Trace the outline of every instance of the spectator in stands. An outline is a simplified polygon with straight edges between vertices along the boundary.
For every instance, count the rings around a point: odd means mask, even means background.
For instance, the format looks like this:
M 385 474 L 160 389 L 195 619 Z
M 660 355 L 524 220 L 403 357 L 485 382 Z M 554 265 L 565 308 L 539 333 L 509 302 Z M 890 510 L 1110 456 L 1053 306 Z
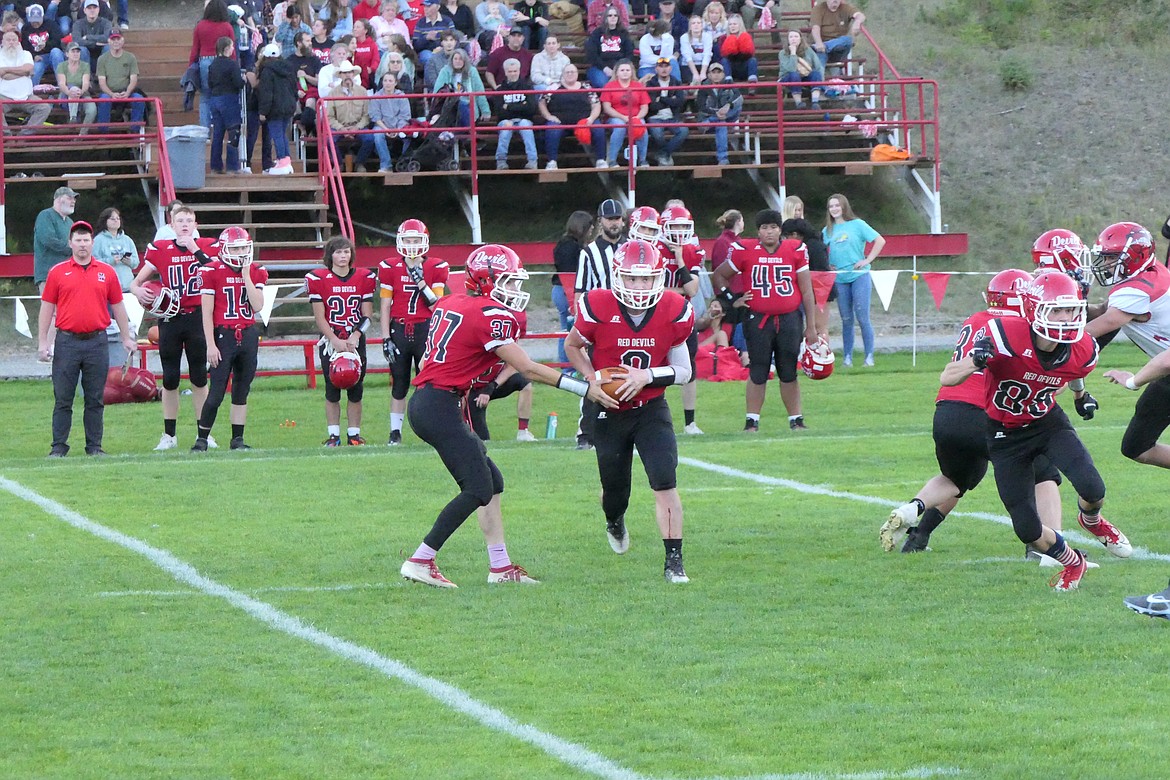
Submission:
M 804 243 L 809 259 L 810 272 L 826 272 L 832 270 L 828 258 L 828 249 L 819 232 L 805 219 L 805 205 L 800 197 L 793 195 L 786 198 L 782 207 L 784 222 L 781 226 L 782 238 L 796 238 Z M 829 317 L 827 306 L 823 309 L 818 307 L 815 314 L 818 335 L 827 338 Z M 837 299 L 837 292 L 834 285 L 826 302 L 831 302 Z
M 608 20 L 610 11 L 617 11 L 619 24 L 622 29 L 628 30 L 630 24 L 628 7 L 626 3 L 619 0 L 589 0 L 586 7 L 587 16 L 586 25 L 586 30 L 591 33 L 599 28 L 610 28 Z
M 288 0 L 285 2 L 279 2 L 274 5 L 273 10 L 274 18 L 286 18 L 287 14 L 288 8 L 296 8 L 298 14 L 303 22 L 311 27 L 312 22 L 316 19 L 316 15 L 313 4 L 310 0 Z
M 264 172 L 269 174 L 278 175 L 292 174 L 292 168 L 288 137 L 289 126 L 297 108 L 297 80 L 292 64 L 280 56 L 280 45 L 272 42 L 262 49 L 257 68 L 259 77 L 258 102 L 260 121 L 266 124 L 275 148 L 275 165 Z
M 237 2 L 228 6 L 229 14 L 229 21 L 233 27 L 236 44 L 236 57 L 242 70 L 251 70 L 255 63 L 255 50 L 253 44 L 253 36 L 260 34 L 254 20 L 254 15 L 249 2 L 241 3 Z
M 317 81 L 318 93 L 320 97 L 328 97 L 341 83 L 341 66 L 349 64 L 348 53 L 348 47 L 343 44 L 334 44 L 329 53 L 328 61 L 323 64 L 317 75 Z
M 498 48 L 489 54 L 483 76 L 485 83 L 492 89 L 497 88 L 504 80 L 503 63 L 509 59 L 516 59 L 521 65 L 521 77 L 529 80 L 533 54 L 524 47 L 524 35 L 521 29 L 514 27 L 509 30 L 506 45 Z
M 358 136 L 356 132 L 367 128 L 370 124 L 368 98 L 358 100 L 329 100 L 326 105 L 326 114 L 329 125 L 334 135 L 334 142 L 339 160 L 343 159 L 347 151 L 357 148 L 358 152 L 354 164 L 354 170 L 360 170 L 374 149 L 373 138 L 368 136 Z M 345 62 L 337 67 L 341 82 L 331 95 L 335 97 L 369 98 L 367 92 L 357 81 L 360 70 L 351 63 Z
M 355 22 L 358 20 L 364 20 L 368 21 L 380 15 L 383 2 L 383 0 L 354 0 L 352 11 L 352 15 Z
M 457 47 L 457 39 L 455 30 L 449 30 L 443 32 L 440 38 L 440 44 L 425 64 L 423 85 L 426 91 L 431 91 L 440 71 L 449 63 L 452 54 Z
M 569 62 L 562 71 L 560 82 L 543 95 L 538 105 L 538 109 L 546 124 L 544 135 L 547 158 L 546 170 L 557 170 L 560 141 L 566 132 L 573 132 L 582 121 L 589 125 L 591 158 L 597 167 L 605 167 L 605 136 L 600 121 L 601 105 L 596 93 L 586 88 L 580 80 L 577 66 Z
M 379 172 L 385 173 L 393 171 L 391 154 L 389 148 L 390 134 L 404 127 L 412 117 L 408 99 L 402 96 L 403 92 L 398 89 L 396 76 L 389 72 L 382 76 L 382 89 L 376 96 L 384 99 L 370 99 L 369 104 L 369 115 L 371 127 L 383 132 L 362 137 L 365 144 L 365 138 L 371 138 L 379 160 Z
M 205 127 L 210 127 L 211 112 L 210 107 L 210 88 L 208 80 L 209 68 L 217 53 L 216 44 L 221 37 L 234 37 L 234 30 L 229 20 L 229 14 L 225 0 L 209 0 L 204 10 L 203 17 L 195 26 L 188 65 L 199 62 L 201 85 L 199 106 L 200 124 Z M 87 4 L 97 0 L 86 0 Z
M 552 278 L 551 296 L 558 313 L 560 331 L 567 331 L 572 327 L 574 320 L 573 311 L 570 304 L 571 290 L 566 290 L 561 281 L 561 274 L 571 274 L 574 280 L 579 266 L 581 253 L 591 237 L 594 225 L 594 217 L 588 212 L 579 210 L 572 213 L 566 222 L 563 234 L 553 249 L 553 259 L 555 271 Z M 558 362 L 564 364 L 569 362 L 564 349 L 564 338 L 558 341 Z M 561 369 L 565 373 L 572 373 L 573 369 L 569 366 Z
M 621 16 L 618 8 L 610 7 L 605 12 L 603 23 L 591 32 L 585 42 L 586 57 L 588 62 L 587 79 L 594 88 L 604 87 L 613 77 L 615 65 L 620 61 L 629 59 L 633 54 L 633 45 L 626 28 L 621 22 Z
M 33 56 L 34 67 L 31 76 L 34 87 L 42 82 L 46 70 L 53 73 L 65 58 L 55 26 L 44 24 L 44 10 L 38 3 L 26 7 L 26 23 L 20 31 L 23 48 Z
M 513 29 L 519 28 L 523 34 L 523 48 L 532 51 L 539 51 L 543 49 L 544 41 L 548 34 L 549 21 L 547 4 L 540 0 L 518 0 L 513 7 L 515 16 L 513 22 Z
M 96 70 L 100 97 L 122 100 L 129 98 L 143 98 L 144 94 L 137 88 L 139 76 L 139 68 L 136 56 L 124 49 L 124 38 L 120 30 L 114 30 L 109 36 L 109 51 L 99 57 Z M 146 104 L 142 102 L 119 103 L 99 102 L 97 112 L 98 123 L 108 123 L 115 108 L 129 107 L 133 133 L 141 128 L 144 121 Z M 228 53 L 234 56 L 234 50 Z
M 38 292 L 43 292 L 46 279 L 50 269 L 70 257 L 71 251 L 69 247 L 69 229 L 73 219 L 78 193 L 67 186 L 62 186 L 55 190 L 51 207 L 45 209 L 39 212 L 35 220 L 33 234 L 34 280 L 38 287 Z
M 704 24 L 704 30 L 710 33 L 718 48 L 720 40 L 727 34 L 727 15 L 723 3 L 718 0 L 714 0 L 706 6 L 703 14 Z M 716 51 L 714 56 L 720 56 Z
M 740 91 L 730 86 L 730 80 L 726 79 L 723 65 L 718 60 L 709 65 L 709 77 L 706 84 L 713 85 L 728 85 L 709 90 L 700 90 L 698 98 L 698 118 L 702 123 L 718 123 L 733 122 L 739 115 L 743 101 Z M 728 152 L 728 126 L 715 126 L 714 130 L 716 145 L 717 165 L 724 166 L 729 165 Z
M 477 23 L 481 31 L 479 40 L 482 50 L 490 52 L 495 35 L 499 32 L 501 27 L 508 28 L 512 18 L 512 10 L 501 0 L 482 0 L 476 8 L 475 13 Z
M 300 118 L 302 132 L 306 135 L 315 135 L 315 110 L 319 94 L 318 88 L 321 63 L 311 49 L 309 33 L 302 31 L 295 36 L 295 54 L 284 58 L 292 67 L 295 74 L 297 89 L 297 99 L 301 105 Z M 257 69 L 257 81 L 259 84 L 259 69 Z
M 410 94 L 416 92 L 411 78 L 404 69 L 404 56 L 400 53 L 396 51 L 385 53 L 375 73 L 375 79 L 381 82 L 382 77 L 388 73 L 394 75 L 398 89 L 405 94 Z
M 675 59 L 677 55 L 675 38 L 668 32 L 668 24 L 662 20 L 654 20 L 648 25 L 648 30 L 640 39 L 638 45 L 639 61 L 637 73 L 638 78 L 653 77 L 656 73 L 656 65 L 662 59 L 666 59 L 671 66 L 671 72 L 676 80 L 681 80 L 681 72 Z
M 400 54 L 403 61 L 403 71 L 411 80 L 421 86 L 423 70 L 416 53 L 409 43 L 407 39 L 397 34 L 389 35 L 386 53 L 392 52 Z
M 317 13 L 317 19 L 325 21 L 330 25 L 329 33 L 335 40 L 344 35 L 353 34 L 353 17 L 350 7 L 350 0 L 326 0 Z
M 329 32 L 328 22 L 317 19 L 311 25 L 312 33 L 310 44 L 311 49 L 321 62 L 323 67 L 329 64 L 332 52 L 339 42 L 332 37 Z M 344 59 L 348 60 L 348 51 L 346 51 Z
M 418 55 L 420 64 L 425 67 L 434 50 L 439 46 L 441 34 L 445 31 L 454 31 L 454 25 L 450 18 L 444 17 L 440 11 L 440 0 L 424 0 L 424 16 L 415 26 L 412 38 L 413 47 Z
M 720 52 L 725 69 L 733 82 L 747 81 L 753 84 L 758 80 L 758 62 L 755 56 L 755 46 L 752 34 L 745 29 L 742 17 L 736 13 L 728 17 L 728 33 L 720 42 Z
M 849 58 L 853 42 L 865 20 L 865 15 L 853 5 L 843 0 L 818 0 L 812 11 L 811 18 L 811 35 L 813 42 L 813 47 L 821 61 L 822 71 L 831 63 L 842 63 Z
M 94 238 L 92 251 L 93 257 L 113 267 L 116 273 L 123 293 L 129 291 L 136 270 L 140 262 L 139 254 L 134 241 L 124 232 L 121 212 L 116 208 L 110 207 L 102 211 L 95 224 L 97 234 Z
M 476 34 L 475 18 L 470 8 L 457 0 L 443 0 L 440 9 L 440 13 L 451 21 L 455 28 L 465 40 L 471 40 L 475 38 Z
M 234 58 L 234 40 L 225 36 L 218 42 L 218 53 L 209 70 L 209 82 L 211 93 L 210 104 L 213 130 L 212 134 L 210 167 L 213 173 L 223 173 L 238 174 L 240 169 L 239 154 L 240 129 L 243 121 L 240 112 L 240 93 L 244 88 L 244 81 L 238 63 Z M 226 169 L 224 163 L 224 139 L 227 143 L 226 158 Z
M 792 85 L 789 90 L 796 108 L 803 108 L 805 88 L 803 82 L 819 82 L 824 80 L 820 61 L 799 30 L 794 29 L 787 31 L 786 44 L 779 57 L 781 75 L 779 82 Z M 813 86 L 811 90 L 811 105 L 814 110 L 820 111 L 819 101 L 822 93 L 821 86 Z
M 83 16 L 75 21 L 72 26 L 72 40 L 81 44 L 84 48 L 83 59 L 91 64 L 91 74 L 98 58 L 108 45 L 109 36 L 113 28 L 112 23 L 99 15 L 100 8 L 97 0 L 84 0 L 83 9 Z
M 20 101 L 13 103 L 6 103 L 3 107 L 3 126 L 7 128 L 9 115 L 15 112 L 27 114 L 27 121 L 21 134 L 33 134 L 36 128 L 46 124 L 52 105 L 39 99 L 34 95 L 31 77 L 34 67 L 32 55 L 21 47 L 20 34 L 14 30 L 3 32 L 2 43 L 0 47 L 0 99 L 8 101 Z
M 561 76 L 565 67 L 570 64 L 570 60 L 561 50 L 558 37 L 554 34 L 550 34 L 546 37 L 543 49 L 533 56 L 531 67 L 531 78 L 536 89 L 555 89 L 561 80 Z
M 477 70 L 471 64 L 468 55 L 461 49 L 456 49 L 449 64 L 441 71 L 435 85 L 435 92 L 440 92 L 447 88 L 455 92 L 484 92 L 485 88 Z M 471 125 L 470 97 L 459 96 L 458 120 L 461 126 L 467 127 Z M 478 94 L 475 98 L 475 119 L 479 120 L 487 118 L 491 113 L 491 108 L 485 96 Z M 438 116 L 433 116 L 431 120 L 436 120 Z
M 70 11 L 71 4 L 70 0 L 42 0 L 45 13 L 45 22 L 56 29 L 62 39 L 69 34 L 72 26 L 72 17 Z
M 405 22 L 398 18 L 398 0 L 383 0 L 379 14 L 370 19 L 370 27 L 373 31 L 374 40 L 378 40 L 378 48 L 382 51 L 390 50 L 390 35 L 401 35 L 404 41 L 411 40 L 411 30 L 407 27 Z
M 512 57 L 503 64 L 504 80 L 497 88 L 499 94 L 495 96 L 496 114 L 500 119 L 497 126 L 501 128 L 496 147 L 496 170 L 508 170 L 507 157 L 513 133 L 512 127 L 518 128 L 526 154 L 525 169 L 537 169 L 537 153 L 534 132 L 531 128 L 537 113 L 537 99 L 530 80 L 522 76 L 520 62 Z
M 682 121 L 683 107 L 689 96 L 685 90 L 669 90 L 665 87 L 682 87 L 681 81 L 672 75 L 672 61 L 661 57 L 656 64 L 654 74 L 647 76 L 645 80 L 651 101 L 647 116 L 647 130 L 657 149 L 657 163 L 662 166 L 674 165 L 672 154 L 682 146 L 689 134 L 688 127 L 662 127 L 663 124 Z
M 614 66 L 614 79 L 605 86 L 601 93 L 602 113 L 609 125 L 613 126 L 606 154 L 607 168 L 616 166 L 619 152 L 626 148 L 626 137 L 630 126 L 643 123 L 648 112 L 650 97 L 645 85 L 634 78 L 634 67 L 630 60 L 622 60 Z M 641 136 L 635 139 L 637 166 L 647 166 L 648 136 L 643 129 Z
M 677 11 L 677 4 L 676 0 L 659 0 L 659 8 L 658 19 L 667 23 L 668 27 L 667 30 L 673 37 L 676 43 L 680 41 L 682 37 L 688 30 L 688 21 L 687 17 Z
M 363 86 L 374 83 L 374 75 L 381 58 L 375 39 L 369 35 L 369 25 L 368 20 L 354 20 L 353 26 L 354 34 L 352 50 L 352 62 L 361 68 Z
M 286 16 L 275 32 L 274 40 L 281 48 L 281 57 L 288 57 L 297 52 L 296 40 L 299 33 L 304 33 L 308 38 L 312 38 L 312 30 L 302 19 L 299 9 L 294 5 L 289 5 L 285 12 Z
M 821 235 L 829 250 L 829 263 L 837 273 L 835 284 L 839 312 L 842 322 L 844 365 L 851 366 L 854 341 L 853 327 L 855 322 L 860 326 L 865 354 L 864 366 L 874 366 L 875 339 L 869 316 L 872 284 L 869 272 L 872 262 L 877 258 L 885 244 L 885 239 L 864 221 L 856 217 L 847 198 L 835 192 L 828 199 L 826 225 Z
M 743 0 L 738 10 L 743 19 L 745 28 L 750 29 L 756 29 L 758 20 L 764 8 L 768 8 L 773 16 L 773 22 L 778 24 L 781 12 L 780 4 L 775 0 Z M 777 40 L 773 31 L 773 43 Z
M 261 171 L 267 170 L 273 167 L 272 144 L 267 125 L 260 120 L 258 95 L 259 79 L 257 68 L 254 66 L 243 74 L 246 83 L 245 92 L 246 114 L 245 143 L 242 162 L 241 173 L 249 174 L 253 173 L 252 166 L 254 150 L 258 137 L 261 143 Z
M 90 97 L 91 77 L 89 66 L 81 60 L 82 49 L 79 43 L 71 42 L 66 48 L 66 60 L 56 68 L 56 75 L 60 96 L 67 100 L 79 100 Z M 63 105 L 69 117 L 69 124 L 77 124 L 80 116 L 82 125 L 92 124 L 97 116 L 97 104 L 88 100 L 83 103 L 69 103 Z M 80 135 L 87 135 L 89 127 L 81 127 Z
M 707 77 L 707 71 L 712 58 L 714 46 L 714 40 L 712 34 L 704 28 L 703 18 L 693 15 L 689 20 L 689 27 L 687 33 L 681 38 L 681 60 L 686 67 L 690 84 L 701 84 Z

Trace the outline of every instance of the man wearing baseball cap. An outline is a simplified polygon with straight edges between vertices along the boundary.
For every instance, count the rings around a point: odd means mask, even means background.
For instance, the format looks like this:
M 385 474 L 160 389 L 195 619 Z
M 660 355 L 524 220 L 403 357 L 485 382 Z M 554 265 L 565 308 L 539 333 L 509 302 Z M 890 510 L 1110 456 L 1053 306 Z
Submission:
M 69 229 L 72 222 L 78 193 L 67 186 L 61 186 L 54 192 L 52 206 L 39 212 L 34 223 L 33 240 L 34 268 L 34 281 L 38 286 L 38 290 L 42 292 L 50 269 L 71 256 L 69 244 Z
M 708 68 L 708 78 L 703 84 L 710 85 L 724 85 L 713 89 L 700 91 L 698 99 L 699 108 L 698 115 L 699 120 L 705 123 L 725 123 L 734 121 L 739 115 L 743 102 L 743 98 L 739 90 L 731 87 L 725 74 L 723 65 L 717 60 L 713 60 Z M 721 166 L 728 165 L 728 126 L 718 126 L 713 128 L 716 142 L 717 164 Z
M 34 85 L 40 84 L 46 69 L 53 71 L 64 61 L 65 56 L 62 50 L 60 36 L 55 25 L 46 25 L 44 7 L 34 2 L 25 9 L 26 24 L 20 30 L 23 49 L 32 55 L 34 64 L 31 78 Z
M 109 50 L 97 59 L 96 72 L 101 97 L 123 100 L 127 98 L 141 98 L 145 96 L 137 89 L 139 74 L 139 68 L 136 56 L 124 49 L 124 38 L 120 30 L 114 29 L 109 36 Z M 129 106 L 133 131 L 142 126 L 145 114 L 145 102 L 130 102 Z M 98 104 L 98 123 L 109 122 L 113 109 L 125 107 L 127 103 L 115 103 L 103 102 Z
M 87 222 L 74 222 L 69 229 L 70 258 L 50 270 L 41 298 L 42 302 L 38 320 L 39 360 L 48 361 L 50 354 L 49 335 L 56 317 L 57 331 L 52 343 L 52 379 L 55 403 L 52 418 L 51 458 L 65 457 L 69 450 L 68 439 L 72 422 L 73 404 L 79 378 L 84 398 L 85 453 L 92 456 L 105 455 L 102 445 L 104 422 L 103 392 L 109 367 L 109 356 L 105 332 L 113 313 L 125 348 L 132 352 L 137 345 L 130 330 L 120 285 L 113 267 L 92 258 L 93 230 Z
M 488 88 L 495 90 L 507 80 L 504 73 L 504 62 L 510 59 L 516 59 L 521 65 L 519 77 L 524 80 L 530 77 L 533 53 L 524 47 L 524 34 L 522 29 L 518 27 L 512 27 L 505 39 L 506 45 L 493 50 L 489 55 L 483 74 L 484 81 Z
M 100 3 L 96 0 L 84 0 L 83 7 L 83 16 L 75 21 L 71 29 L 72 40 L 81 44 L 83 48 L 83 59 L 91 64 L 91 73 L 93 72 L 98 58 L 102 53 L 103 48 L 108 45 L 113 26 L 110 20 L 100 16 Z
M 13 29 L 4 32 L 0 44 L 0 67 L 6 72 L 0 83 L 0 99 L 8 101 L 22 101 L 4 104 L 2 116 L 3 124 L 7 129 L 7 117 L 14 112 L 26 113 L 28 118 L 22 134 L 27 134 L 35 132 L 34 128 L 45 124 L 51 105 L 36 98 L 33 92 L 33 84 L 30 76 L 34 68 L 33 56 L 22 48 L 20 34 Z

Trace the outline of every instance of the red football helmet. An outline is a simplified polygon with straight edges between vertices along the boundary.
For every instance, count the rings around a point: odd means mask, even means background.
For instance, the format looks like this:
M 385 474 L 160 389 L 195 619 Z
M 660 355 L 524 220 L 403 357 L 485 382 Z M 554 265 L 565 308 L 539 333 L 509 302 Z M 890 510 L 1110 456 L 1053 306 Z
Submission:
M 1154 240 L 1150 232 L 1140 225 L 1132 222 L 1120 222 L 1109 226 L 1101 232 L 1091 253 L 1093 273 L 1099 283 L 1106 286 L 1114 285 L 1141 272 L 1150 266 L 1155 260 Z
M 160 318 L 169 318 L 178 314 L 180 307 L 180 296 L 171 288 L 163 286 L 160 280 L 152 279 L 143 284 L 142 288 L 153 298 L 148 310 L 150 314 Z
M 1023 270 L 1017 269 L 1007 269 L 996 274 L 990 279 L 983 296 L 989 310 L 1023 316 L 1023 309 L 1020 288 L 1026 285 L 1032 281 L 1032 276 Z
M 798 358 L 798 366 L 810 379 L 817 380 L 825 379 L 833 373 L 835 361 L 835 355 L 825 338 L 820 338 L 814 345 L 810 345 L 806 342 L 802 342 L 800 354 Z
M 1035 240 L 1032 250 L 1033 262 L 1037 268 L 1054 268 L 1065 273 L 1087 270 L 1089 264 L 1089 253 L 1079 236 L 1073 232 L 1062 228 L 1047 230 Z
M 615 250 L 611 263 L 613 292 L 620 302 L 631 309 L 645 310 L 656 304 L 663 294 L 665 283 L 665 267 L 663 259 L 653 243 L 643 240 L 630 240 Z M 630 286 L 632 279 L 651 279 L 650 287 Z
M 694 237 L 694 223 L 692 213 L 683 206 L 670 206 L 661 213 L 659 220 L 662 239 L 668 244 L 675 246 L 681 246 L 690 243 Z
M 529 276 L 517 254 L 507 246 L 496 244 L 488 244 L 474 250 L 465 263 L 465 285 L 469 293 L 488 296 L 506 307 L 515 311 L 524 311 L 529 301 L 530 293 L 522 291 L 522 284 Z
M 628 239 L 633 240 L 639 240 L 648 242 L 652 244 L 657 242 L 660 238 L 659 215 L 656 209 L 646 206 L 636 208 L 630 213 L 629 220 Z
M 1040 274 L 1021 288 L 1025 317 L 1029 322 L 1034 333 L 1057 343 L 1074 343 L 1083 336 L 1086 319 L 1086 303 L 1080 296 L 1077 283 L 1065 274 L 1052 271 Z
M 242 269 L 248 267 L 253 261 L 253 242 L 249 234 L 243 227 L 233 226 L 223 230 L 218 239 L 220 244 L 219 257 L 225 264 L 234 269 Z
M 399 253 L 402 257 L 412 259 L 426 255 L 429 249 L 429 232 L 425 224 L 420 219 L 408 219 L 401 223 L 396 235 L 396 246 Z
M 338 389 L 345 390 L 353 387 L 361 380 L 362 372 L 362 366 L 360 356 L 353 352 L 342 352 L 334 354 L 330 359 L 329 372 L 330 383 Z

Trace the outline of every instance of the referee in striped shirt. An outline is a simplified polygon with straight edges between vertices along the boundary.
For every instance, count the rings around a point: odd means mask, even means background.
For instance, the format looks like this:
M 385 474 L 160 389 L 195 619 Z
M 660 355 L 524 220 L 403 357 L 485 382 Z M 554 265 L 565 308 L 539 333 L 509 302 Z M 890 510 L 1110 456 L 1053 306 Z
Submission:
M 574 286 L 577 306 L 581 305 L 584 294 L 594 289 L 612 289 L 612 260 L 616 249 L 626 238 L 626 225 L 624 209 L 615 199 L 608 199 L 599 204 L 598 213 L 600 232 L 596 239 L 581 250 L 580 260 Z M 588 403 L 583 400 L 577 435 L 577 450 L 592 449 L 592 428 L 598 409 L 595 404 Z

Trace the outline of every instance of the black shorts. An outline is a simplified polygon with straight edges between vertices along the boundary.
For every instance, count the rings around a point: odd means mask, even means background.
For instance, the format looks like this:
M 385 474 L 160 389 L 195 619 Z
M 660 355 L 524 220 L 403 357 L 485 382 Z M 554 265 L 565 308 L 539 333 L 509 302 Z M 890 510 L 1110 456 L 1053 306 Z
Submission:
M 184 352 L 186 353 L 190 383 L 195 387 L 204 387 L 207 383 L 207 346 L 203 329 L 202 312 L 198 308 L 193 311 L 178 314 L 174 317 L 160 320 L 158 324 L 159 332 L 159 356 L 163 371 L 163 388 L 169 390 L 173 390 L 179 387 L 181 376 L 181 363 Z
M 664 397 L 659 396 L 641 407 L 618 412 L 606 410 L 598 414 L 593 427 L 593 438 L 603 490 L 610 484 L 630 483 L 633 452 L 636 446 L 652 491 L 673 489 L 677 486 L 676 475 L 678 460 L 676 439 L 669 407 Z
M 361 376 L 358 383 L 346 390 L 348 403 L 360 403 L 364 393 L 364 378 L 366 374 L 368 364 L 366 338 L 364 334 L 360 338 L 359 344 L 356 351 L 361 361 Z M 325 400 L 331 403 L 339 403 L 341 394 L 341 390 L 333 385 L 330 379 L 330 356 L 326 353 L 325 344 L 318 346 L 318 353 L 320 358 L 324 376 Z
M 777 315 L 767 315 L 751 311 L 743 325 L 744 336 L 748 346 L 750 381 L 756 385 L 766 383 L 772 364 L 776 367 L 779 380 L 784 383 L 797 381 L 797 366 L 804 329 L 803 309 L 797 309 L 788 313 Z
M 428 329 L 428 322 L 410 324 L 396 321 L 391 323 L 390 336 L 399 352 L 397 360 L 391 362 L 390 367 L 392 396 L 396 401 L 405 399 L 409 390 L 412 370 L 417 373 L 425 351 Z
M 982 408 L 964 402 L 943 400 L 937 403 L 933 421 L 933 435 L 936 457 L 941 474 L 953 482 L 959 490 L 961 496 L 978 485 L 986 474 L 989 463 L 988 441 L 987 437 L 988 417 Z M 1054 468 L 1046 456 L 1040 455 L 1034 461 L 1034 482 L 1054 481 L 1059 485 L 1061 481 L 1060 473 Z
M 1122 439 L 1121 451 L 1128 458 L 1135 459 L 1156 445 L 1161 435 L 1170 424 L 1170 377 L 1162 377 L 1149 384 L 1138 399 L 1133 416 Z
M 490 432 L 487 425 L 487 407 L 480 408 L 475 402 L 475 398 L 480 394 L 480 390 L 472 390 L 469 396 L 468 415 L 472 428 L 482 441 L 490 441 Z M 504 398 L 523 389 L 531 384 L 529 380 L 521 374 L 515 373 L 497 387 L 490 397 L 492 401 Z

